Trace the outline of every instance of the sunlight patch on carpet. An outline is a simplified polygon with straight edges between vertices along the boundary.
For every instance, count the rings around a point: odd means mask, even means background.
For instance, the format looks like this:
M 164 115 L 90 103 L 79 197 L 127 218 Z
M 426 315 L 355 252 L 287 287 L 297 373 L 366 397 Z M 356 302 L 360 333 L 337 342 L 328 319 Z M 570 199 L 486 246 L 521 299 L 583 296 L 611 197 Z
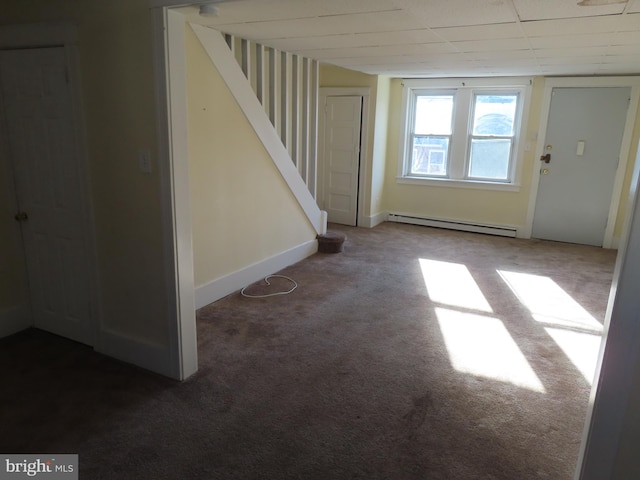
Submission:
M 580 372 L 588 383 L 592 385 L 597 363 L 601 340 L 600 335 L 555 328 L 545 328 L 545 330 L 562 350 L 574 365 Z
M 555 282 L 550 277 L 498 270 L 499 275 L 511 289 L 519 300 L 531 313 L 534 319 L 542 323 L 559 326 L 578 328 L 587 332 L 600 333 L 604 327 L 599 322 Z
M 519 387 L 539 392 L 545 393 L 545 388 L 503 323 L 499 319 L 441 308 L 435 310 L 452 366 L 457 371 L 513 384 Z
M 421 258 L 419 261 L 429 298 L 434 302 L 450 306 L 492 313 L 492 309 L 473 277 L 465 265 L 461 264 L 431 260 Z

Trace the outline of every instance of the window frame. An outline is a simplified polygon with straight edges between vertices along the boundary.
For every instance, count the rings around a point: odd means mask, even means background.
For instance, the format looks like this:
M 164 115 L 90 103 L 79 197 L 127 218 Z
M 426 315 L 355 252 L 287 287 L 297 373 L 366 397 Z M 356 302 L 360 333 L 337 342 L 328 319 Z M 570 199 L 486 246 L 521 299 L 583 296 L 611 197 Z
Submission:
M 405 79 L 401 82 L 403 86 L 400 148 L 398 166 L 397 182 L 401 183 L 515 191 L 520 190 L 520 180 L 526 143 L 526 123 L 529 109 L 532 81 L 531 77 L 501 77 L 495 78 L 450 79 Z M 476 96 L 484 94 L 505 95 L 517 94 L 518 98 L 514 124 L 513 137 L 504 137 L 512 140 L 507 180 L 475 177 L 470 176 L 470 166 L 471 145 Z M 422 95 L 453 95 L 452 130 L 447 161 L 446 176 L 411 173 L 413 141 L 415 137 L 414 128 L 415 113 L 417 98 Z

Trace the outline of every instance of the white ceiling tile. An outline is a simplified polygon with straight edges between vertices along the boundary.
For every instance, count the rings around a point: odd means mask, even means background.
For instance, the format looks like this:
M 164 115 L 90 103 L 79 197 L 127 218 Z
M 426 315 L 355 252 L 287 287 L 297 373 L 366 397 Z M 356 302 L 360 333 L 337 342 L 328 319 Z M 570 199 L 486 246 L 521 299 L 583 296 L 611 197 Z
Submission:
M 538 63 L 546 65 L 560 65 L 583 64 L 599 64 L 604 57 L 602 54 L 598 56 L 574 57 L 538 57 Z
M 399 7 L 408 10 L 427 26 L 432 27 L 446 27 L 470 25 L 481 25 L 513 22 L 518 20 L 508 1 L 496 0 L 460 0 L 392 0 Z
M 401 77 L 403 71 L 431 76 L 532 74 L 567 75 L 620 72 L 637 72 L 640 68 L 640 0 L 630 0 L 629 5 L 613 5 L 602 7 L 578 7 L 575 0 L 259 0 L 220 3 L 218 17 L 199 17 L 197 7 L 186 7 L 178 10 L 188 14 L 191 21 L 286 51 L 372 73 L 392 72 Z
M 405 56 L 414 55 L 426 55 L 432 52 L 450 52 L 454 50 L 449 44 L 441 43 L 443 44 L 430 44 L 400 45 L 365 47 L 330 49 L 308 50 L 303 53 L 313 58 L 335 59 L 339 58 L 362 57 L 387 57 L 391 55 Z
M 368 44 L 391 45 L 417 43 L 437 43 L 442 42 L 442 38 L 429 29 L 420 29 L 416 30 L 401 30 L 389 32 L 367 33 L 360 33 L 356 35 L 359 40 Z
M 633 32 L 624 32 L 616 33 L 613 37 L 611 44 L 614 45 L 635 45 L 640 52 L 640 31 L 635 31 Z
M 562 65 L 574 63 L 579 64 L 600 63 L 604 57 L 604 55 L 592 55 L 587 57 L 578 57 L 580 58 L 572 57 L 538 57 L 538 63 L 546 65 Z
M 515 50 L 511 51 L 492 51 L 472 52 L 468 54 L 475 59 L 486 61 L 487 60 L 492 60 L 501 59 L 507 61 L 514 59 L 525 58 L 535 58 L 533 50 Z
M 351 65 L 391 65 L 403 62 L 410 63 L 405 61 L 403 57 L 395 55 L 394 56 L 366 57 L 358 57 L 340 58 L 323 60 L 329 63 L 342 66 Z
M 431 43 L 442 43 L 442 39 L 427 29 L 414 30 L 386 32 L 327 35 L 269 39 L 270 45 L 283 50 L 295 52 L 300 52 L 308 50 L 355 47 L 397 45 L 405 45 Z
M 502 67 L 507 65 L 513 67 L 531 66 L 539 64 L 538 63 L 537 59 L 528 57 L 523 57 L 523 58 L 507 60 L 497 59 L 499 60 L 492 60 L 478 61 L 478 64 L 482 66 L 487 68 L 491 68 Z
M 640 69 L 637 65 L 633 66 L 626 63 L 619 64 L 615 63 L 600 64 L 596 74 L 631 74 L 636 75 L 640 73 Z
M 623 16 L 606 16 L 604 17 L 594 17 L 573 19 L 547 20 L 526 22 L 522 22 L 521 26 L 526 35 L 530 37 L 535 36 L 557 36 L 574 34 L 606 33 L 621 30 Z
M 322 47 L 329 49 L 333 48 L 348 47 L 367 46 L 367 43 L 361 43 L 355 40 L 355 34 L 340 34 L 338 35 L 312 36 L 306 37 L 297 37 L 269 39 L 269 45 L 275 48 L 286 51 L 295 52 L 303 52 L 307 50 L 318 49 L 318 45 L 322 45 Z
M 594 75 L 599 68 L 599 64 L 592 64 L 588 63 L 582 64 L 567 64 L 563 65 L 549 64 L 542 64 L 541 62 L 540 67 L 541 71 L 546 75 L 572 75 L 576 74 L 583 75 Z
M 577 0 L 513 0 L 516 9 L 520 20 L 525 21 L 550 19 L 598 16 L 618 14 L 623 13 L 625 6 L 623 3 L 599 6 L 579 6 Z
M 640 29 L 640 0 L 634 0 L 637 2 L 635 4 L 638 8 L 637 13 L 623 15 L 614 17 L 617 19 L 617 31 L 627 31 L 636 30 Z
M 433 29 L 434 33 L 449 41 L 457 41 L 491 39 L 515 38 L 521 35 L 521 30 L 518 23 L 510 23 L 491 25 L 438 28 Z
M 555 66 L 552 68 L 545 66 L 540 66 L 540 75 L 552 77 L 553 76 L 591 76 L 598 75 L 599 71 L 598 66 L 586 65 L 577 65 L 573 66 L 564 68 L 559 66 Z
M 640 70 L 640 53 L 635 55 L 606 55 L 602 57 L 602 63 L 632 64 L 637 65 Z
M 403 12 L 399 11 L 355 14 L 297 19 L 291 20 L 278 20 L 219 25 L 215 28 L 227 33 L 258 41 L 267 39 L 344 34 L 355 33 L 387 32 L 389 31 L 421 28 L 420 23 Z
M 286 48 L 299 51 L 304 50 L 323 48 L 360 47 L 383 45 L 408 45 L 422 43 L 442 43 L 442 38 L 435 34 L 430 29 L 422 29 L 418 30 L 413 30 L 386 32 L 362 33 L 351 33 L 332 35 L 308 36 L 272 39 L 272 43 L 276 42 Z
M 603 55 L 607 53 L 607 47 L 592 47 L 588 48 L 566 48 L 544 49 L 535 49 L 534 52 L 538 58 L 554 58 L 565 57 L 569 58 L 574 57 L 582 57 Z
M 608 47 L 607 52 L 608 55 L 635 55 L 639 53 L 639 49 L 637 45 L 613 45 Z
M 529 41 L 533 49 L 537 49 L 554 48 L 561 44 L 564 47 L 584 47 L 584 48 L 596 46 L 608 46 L 614 37 L 610 34 L 601 34 L 579 35 L 570 35 L 547 37 L 531 37 Z
M 175 9 L 188 15 L 190 21 L 195 21 L 199 18 L 204 19 L 210 25 L 218 25 L 262 21 L 305 18 L 321 16 L 386 11 L 398 9 L 388 0 L 324 0 L 320 1 L 314 0 L 245 0 L 241 1 L 227 1 L 221 2 L 217 5 L 218 13 L 217 17 L 199 17 L 197 6 L 188 6 Z
M 510 38 L 512 39 L 489 40 L 470 41 L 452 42 L 452 45 L 462 52 L 500 51 L 519 50 L 525 50 L 530 48 L 528 41 L 523 38 Z

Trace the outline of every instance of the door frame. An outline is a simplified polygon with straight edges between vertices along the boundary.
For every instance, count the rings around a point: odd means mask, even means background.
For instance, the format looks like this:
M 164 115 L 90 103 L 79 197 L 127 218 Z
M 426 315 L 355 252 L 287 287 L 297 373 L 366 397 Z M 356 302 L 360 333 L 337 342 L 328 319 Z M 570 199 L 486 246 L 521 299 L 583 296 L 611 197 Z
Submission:
M 362 98 L 362 118 L 360 128 L 360 146 L 358 172 L 358 188 L 357 197 L 358 201 L 356 219 L 356 226 L 360 226 L 364 224 L 365 220 L 363 212 L 364 212 L 366 177 L 368 165 L 368 140 L 369 118 L 369 109 L 370 87 L 319 87 L 319 94 L 318 149 L 317 199 L 315 200 L 324 202 L 324 171 L 325 167 L 324 148 L 325 122 L 326 112 L 325 107 L 327 97 L 354 96 L 358 96 Z
M 91 334 L 91 345 L 95 347 L 100 345 L 99 328 L 101 309 L 98 284 L 99 280 L 94 216 L 94 211 L 92 201 L 86 128 L 83 105 L 80 61 L 77 26 L 70 23 L 45 23 L 43 24 L 32 24 L 0 26 L 0 49 L 5 50 L 51 47 L 60 47 L 64 49 L 69 80 L 72 109 L 72 117 L 76 134 L 76 142 L 75 149 L 80 180 L 80 196 L 83 206 L 82 226 L 84 231 L 87 248 L 87 258 L 89 277 L 89 318 Z M 29 312 L 30 325 L 21 324 L 22 327 L 33 326 L 33 318 Z M 6 155 L 9 170 L 14 168 Z M 0 332 L 1 335 L 8 332 Z
M 620 149 L 618 166 L 616 171 L 613 190 L 603 242 L 603 248 L 617 248 L 620 239 L 614 237 L 614 231 L 618 215 L 618 211 L 623 193 L 623 186 L 629 158 L 634 127 L 640 95 L 640 77 L 634 76 L 624 76 L 620 77 L 584 77 L 550 78 L 545 79 L 545 84 L 533 163 L 530 195 L 526 220 L 523 237 L 531 239 L 537 197 L 540 180 L 540 165 L 538 159 L 544 152 L 546 134 L 551 106 L 553 88 L 566 88 L 631 87 L 631 98 L 628 110 Z

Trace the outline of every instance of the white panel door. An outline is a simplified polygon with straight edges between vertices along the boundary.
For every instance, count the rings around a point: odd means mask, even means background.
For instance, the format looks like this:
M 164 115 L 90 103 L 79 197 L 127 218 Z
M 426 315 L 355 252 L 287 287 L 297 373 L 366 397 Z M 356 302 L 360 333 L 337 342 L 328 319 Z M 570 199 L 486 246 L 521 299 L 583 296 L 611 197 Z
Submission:
M 358 184 L 360 160 L 360 146 L 362 114 L 362 96 L 328 96 L 325 103 L 323 178 L 323 204 L 328 216 L 328 221 L 341 224 L 355 226 L 357 221 L 358 197 Z
M 92 344 L 87 233 L 77 146 L 77 134 L 74 124 L 71 93 L 68 81 L 66 58 L 64 48 L 44 48 L 0 52 L 0 89 L 2 97 L 2 114 L 8 143 L 10 162 L 13 170 L 19 211 L 26 215 L 21 224 L 27 262 L 31 306 L 35 327 L 88 344 Z
M 589 88 L 553 88 L 552 97 L 545 142 L 545 155 L 550 154 L 549 163 L 540 160 L 541 172 L 533 223 L 532 237 L 588 245 L 602 246 L 609 212 L 630 95 L 630 88 L 593 87 Z

